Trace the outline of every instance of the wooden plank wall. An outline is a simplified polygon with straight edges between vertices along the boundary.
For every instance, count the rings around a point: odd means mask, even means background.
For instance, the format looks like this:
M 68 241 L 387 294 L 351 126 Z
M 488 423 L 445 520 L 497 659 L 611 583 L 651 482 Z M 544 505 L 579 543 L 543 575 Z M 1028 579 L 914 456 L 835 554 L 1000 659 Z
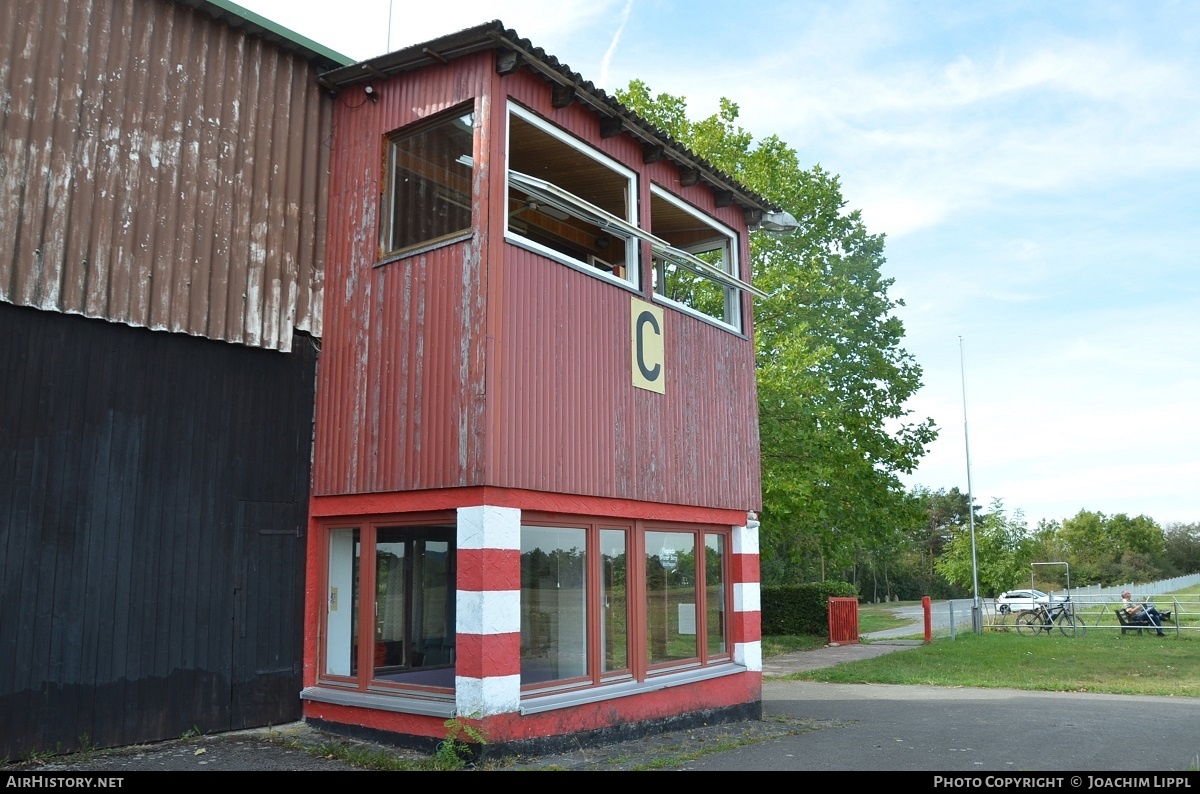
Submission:
M 224 730 L 285 721 L 299 717 L 304 531 L 307 510 L 316 352 L 312 338 L 297 333 L 292 354 L 286 354 L 0 304 L 0 520 L 0 670 L 0 758 L 89 744 L 106 747 L 176 737 L 189 729 Z

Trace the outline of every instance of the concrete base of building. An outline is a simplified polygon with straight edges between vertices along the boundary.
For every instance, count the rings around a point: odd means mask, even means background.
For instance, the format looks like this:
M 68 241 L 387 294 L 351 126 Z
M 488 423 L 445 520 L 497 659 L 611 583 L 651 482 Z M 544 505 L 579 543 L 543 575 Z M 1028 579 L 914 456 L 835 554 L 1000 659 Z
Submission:
M 465 735 L 460 735 L 478 760 L 493 759 L 515 756 L 534 756 L 549 755 L 583 748 L 604 746 L 674 731 L 680 731 L 713 725 L 762 720 L 762 701 L 746 703 L 621 724 L 598 729 L 518 740 L 490 741 L 486 744 L 471 743 Z M 361 725 L 344 724 L 308 716 L 304 722 L 314 729 L 363 741 L 431 752 L 435 752 L 442 739 L 393 732 Z

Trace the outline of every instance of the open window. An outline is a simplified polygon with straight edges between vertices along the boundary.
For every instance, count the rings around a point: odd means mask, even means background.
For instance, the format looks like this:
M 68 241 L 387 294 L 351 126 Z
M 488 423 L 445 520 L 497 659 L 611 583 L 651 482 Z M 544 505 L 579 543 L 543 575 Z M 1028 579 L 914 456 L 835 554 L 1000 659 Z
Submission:
M 638 239 L 647 237 L 636 227 L 635 174 L 599 152 L 588 147 L 527 110 L 510 104 L 508 140 L 507 239 L 573 266 L 639 286 Z
M 410 125 L 391 137 L 387 144 L 387 175 L 383 205 L 384 218 L 382 248 L 386 258 L 460 238 L 470 233 L 472 225 L 473 113 L 460 111 L 450 116 Z
M 681 200 L 656 186 L 651 187 L 651 227 L 655 238 L 652 242 L 654 292 L 660 300 L 716 321 L 737 331 L 742 330 L 742 291 L 765 298 L 765 294 L 738 278 L 737 239 L 733 231 L 691 207 Z

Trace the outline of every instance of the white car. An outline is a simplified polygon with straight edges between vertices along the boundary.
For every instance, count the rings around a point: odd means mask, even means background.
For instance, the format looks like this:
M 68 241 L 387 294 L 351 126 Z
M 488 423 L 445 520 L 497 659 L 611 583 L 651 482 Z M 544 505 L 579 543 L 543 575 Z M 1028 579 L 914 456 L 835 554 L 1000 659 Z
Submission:
M 1034 609 L 1036 605 L 1047 605 L 1066 601 L 1066 597 L 1056 596 L 1051 596 L 1039 590 L 1032 589 L 1006 591 L 996 598 L 996 607 L 1000 613 L 1005 614 Z

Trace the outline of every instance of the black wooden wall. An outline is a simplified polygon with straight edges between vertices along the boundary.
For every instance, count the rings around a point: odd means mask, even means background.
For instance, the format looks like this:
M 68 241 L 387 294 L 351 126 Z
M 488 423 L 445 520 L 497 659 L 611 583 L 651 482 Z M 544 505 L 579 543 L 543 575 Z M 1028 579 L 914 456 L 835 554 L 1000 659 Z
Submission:
M 316 352 L 314 340 L 300 334 L 290 355 L 0 304 L 0 759 L 90 745 L 105 747 L 176 737 L 189 730 L 218 731 L 285 722 L 298 718 L 303 627 L 304 539 L 309 488 Z

